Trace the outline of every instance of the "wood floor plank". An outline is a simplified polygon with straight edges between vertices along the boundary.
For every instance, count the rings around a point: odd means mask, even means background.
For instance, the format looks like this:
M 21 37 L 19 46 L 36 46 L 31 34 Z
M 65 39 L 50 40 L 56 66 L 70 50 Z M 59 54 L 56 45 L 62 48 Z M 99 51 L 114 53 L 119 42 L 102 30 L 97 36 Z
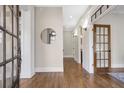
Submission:
M 107 74 L 100 74 L 102 75 L 94 74 L 90 74 L 85 70 L 82 68 L 80 64 L 76 63 L 73 59 L 69 58 L 65 58 L 64 61 L 64 70 L 63 74 L 62 72 L 51 72 L 37 73 L 30 79 L 22 79 L 20 83 L 20 86 L 23 88 L 114 88 L 112 87 L 116 88 L 120 88 L 124 87 L 124 83 L 123 83 L 112 77 Z

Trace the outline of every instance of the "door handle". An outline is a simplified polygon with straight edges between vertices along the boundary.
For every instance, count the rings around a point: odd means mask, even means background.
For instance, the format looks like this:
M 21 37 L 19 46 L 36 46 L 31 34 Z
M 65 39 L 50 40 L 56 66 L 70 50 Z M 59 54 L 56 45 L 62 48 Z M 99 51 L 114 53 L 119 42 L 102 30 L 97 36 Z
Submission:
M 108 52 L 111 52 L 111 50 L 108 50 Z

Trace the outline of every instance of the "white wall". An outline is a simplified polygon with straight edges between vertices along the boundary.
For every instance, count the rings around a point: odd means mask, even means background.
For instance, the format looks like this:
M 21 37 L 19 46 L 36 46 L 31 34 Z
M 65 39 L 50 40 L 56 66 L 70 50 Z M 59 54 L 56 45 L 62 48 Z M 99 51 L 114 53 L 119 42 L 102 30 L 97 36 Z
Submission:
M 83 47 L 82 45 L 83 53 L 83 68 L 89 72 L 89 73 L 93 73 L 93 64 L 92 66 L 93 62 L 93 53 L 92 55 L 93 51 L 93 47 L 92 49 L 93 44 L 92 40 L 93 40 L 92 36 L 92 32 L 90 29 L 87 31 L 83 31 Z
M 64 31 L 63 35 L 63 39 L 64 53 L 64 57 L 73 57 L 73 36 L 72 31 Z
M 79 41 L 79 50 L 81 48 L 83 51 L 83 68 L 90 73 L 93 73 L 94 72 L 93 65 L 93 35 L 92 26 L 90 22 L 90 15 L 92 12 L 92 10 L 89 10 L 82 18 L 81 22 L 80 22 L 79 26 L 82 26 L 83 28 L 84 24 L 85 24 L 87 28 L 86 32 L 84 29 L 83 32 L 83 37 L 82 35 L 83 40 L 82 43 L 83 43 L 81 47 L 80 42 L 80 38 Z M 81 35 L 78 35 L 78 39 L 80 36 Z M 87 23 L 86 25 L 86 21 L 87 19 Z
M 124 30 L 123 32 L 124 28 L 124 14 L 113 14 L 111 13 L 107 15 L 102 18 L 98 21 L 95 23 L 102 24 L 110 24 L 111 26 L 111 58 L 112 56 L 111 60 L 112 64 L 112 68 L 124 67 L 124 44 L 123 42 L 124 38 L 123 34 L 124 36 Z
M 55 8 L 51 7 L 47 8 L 43 7 L 45 8 L 38 8 L 34 9 L 36 10 L 35 15 L 36 15 L 35 19 L 36 17 L 35 25 L 36 23 L 36 27 L 35 44 L 36 45 L 35 52 L 35 58 L 36 56 L 35 63 L 35 68 L 36 72 L 60 72 L 58 71 L 62 72 L 63 70 L 63 23 L 62 8 L 60 7 Z M 45 28 L 46 28 L 49 27 L 55 30 L 56 32 L 56 39 L 54 43 L 49 45 L 50 44 L 46 44 L 42 42 L 40 37 L 41 31 Z
M 79 53 L 78 48 L 79 48 L 78 41 L 78 36 L 74 36 L 74 59 L 77 63 L 79 59 L 78 60 L 79 56 L 79 54 L 78 51 Z
M 81 54 L 80 56 L 81 50 L 80 52 L 81 46 L 80 33 L 80 31 L 78 27 L 77 27 L 74 32 L 73 44 L 74 50 L 73 49 L 74 53 L 74 59 L 77 63 L 81 64 Z
M 21 9 L 21 13 L 22 15 L 20 20 L 21 22 L 21 41 L 22 47 L 21 45 L 22 55 L 22 63 L 21 68 L 22 66 L 21 71 L 21 78 L 30 78 L 35 74 L 34 69 L 34 33 L 35 35 L 34 30 L 34 10 L 33 6 L 22 6 Z

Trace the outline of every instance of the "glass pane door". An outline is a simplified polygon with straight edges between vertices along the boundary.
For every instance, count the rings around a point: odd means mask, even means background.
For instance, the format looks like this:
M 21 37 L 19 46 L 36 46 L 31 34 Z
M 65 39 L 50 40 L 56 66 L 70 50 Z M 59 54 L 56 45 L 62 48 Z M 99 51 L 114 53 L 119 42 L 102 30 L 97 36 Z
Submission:
M 103 70 L 104 72 L 108 70 L 105 69 L 107 69 L 111 66 L 110 65 L 111 56 L 110 58 L 111 53 L 110 44 L 110 26 L 108 25 L 94 25 L 94 52 L 95 56 L 94 60 L 95 64 L 95 71 L 98 72 L 98 70 L 102 72 Z
M 19 87 L 20 68 L 21 64 L 20 66 L 21 60 L 20 44 L 19 41 L 20 43 L 19 28 L 19 6 L 7 5 L 0 5 L 0 88 L 4 88 Z

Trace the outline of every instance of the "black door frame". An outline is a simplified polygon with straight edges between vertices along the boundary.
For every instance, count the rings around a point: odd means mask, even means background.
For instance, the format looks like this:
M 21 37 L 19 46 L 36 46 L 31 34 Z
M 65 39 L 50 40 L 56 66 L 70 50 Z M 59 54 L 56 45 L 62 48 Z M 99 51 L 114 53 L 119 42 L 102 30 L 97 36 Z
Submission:
M 17 88 L 19 87 L 20 74 L 21 62 L 21 55 L 20 40 L 19 22 L 19 15 L 20 17 L 19 6 L 17 5 L 1 5 L 1 7 L 3 11 L 0 11 L 3 15 L 2 17 L 3 21 L 2 19 L 2 24 L 0 26 L 0 31 L 2 32 L 3 46 L 3 60 L 4 61 L 0 62 L 0 68 L 3 68 L 2 72 L 3 74 L 3 78 L 2 87 L 5 88 L 8 86 L 6 86 L 7 80 L 6 82 L 7 77 L 6 72 L 7 74 L 7 70 L 6 65 L 10 63 L 12 64 L 11 67 L 11 86 L 8 87 L 18 87 Z M 7 49 L 5 48 L 10 47 L 6 45 L 7 37 L 6 35 L 10 36 L 13 39 L 11 39 L 12 44 L 11 48 L 12 46 L 12 52 L 11 56 L 12 54 L 11 58 L 7 58 L 6 55 L 6 53 Z M 11 12 L 11 19 L 12 21 L 10 25 L 11 27 L 11 29 L 8 29 L 6 25 L 7 25 L 8 20 L 6 19 L 7 15 L 7 7 Z M 16 40 L 16 43 L 15 43 L 17 47 L 16 51 L 15 49 L 14 51 L 14 40 Z M 16 71 L 16 75 L 14 77 L 14 71 Z M 14 63 L 16 63 L 16 68 L 15 70 Z M 16 52 L 15 56 L 14 53 L 14 52 Z M 13 32 L 15 31 L 16 33 Z M 14 23 L 15 22 L 17 23 Z

